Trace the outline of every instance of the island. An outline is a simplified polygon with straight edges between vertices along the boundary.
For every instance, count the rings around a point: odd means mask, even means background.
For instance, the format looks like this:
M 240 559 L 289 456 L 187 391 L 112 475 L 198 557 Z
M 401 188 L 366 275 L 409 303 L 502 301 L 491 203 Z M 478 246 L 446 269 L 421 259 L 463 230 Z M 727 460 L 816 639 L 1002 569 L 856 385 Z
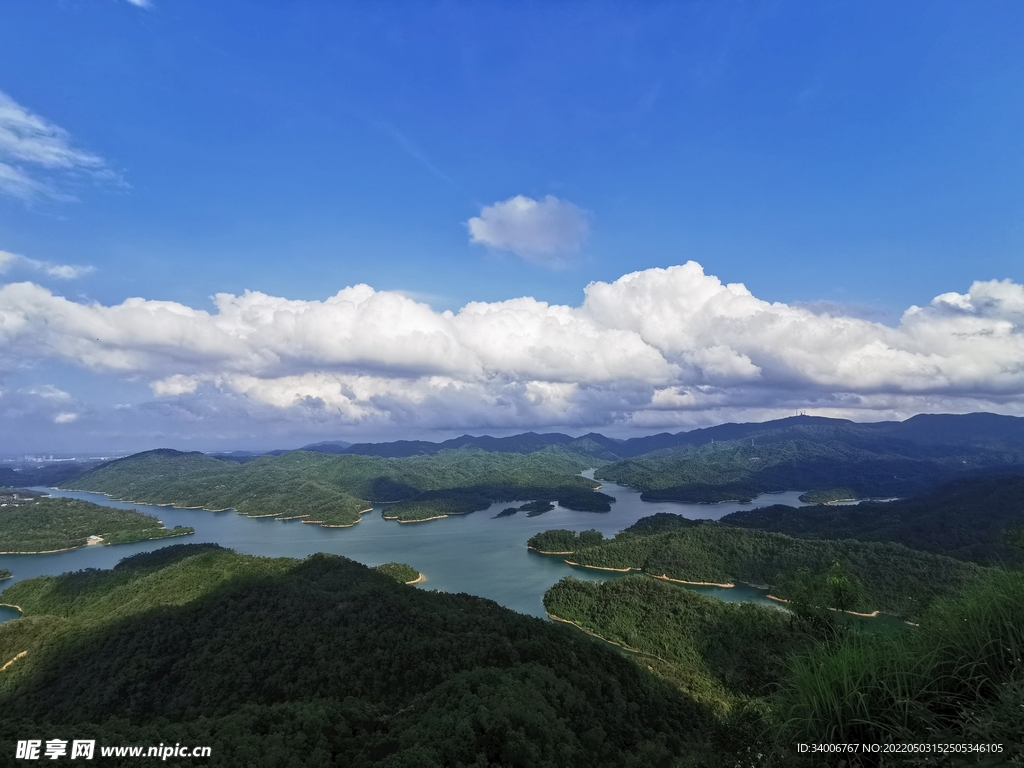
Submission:
M 157 518 L 133 510 L 117 509 L 75 499 L 40 497 L 26 503 L 0 509 L 0 554 L 43 554 L 89 546 L 128 543 L 194 534 L 194 528 L 179 526 L 168 529 Z
M 0 568 L 0 581 L 12 578 L 14 576 L 10 570 Z

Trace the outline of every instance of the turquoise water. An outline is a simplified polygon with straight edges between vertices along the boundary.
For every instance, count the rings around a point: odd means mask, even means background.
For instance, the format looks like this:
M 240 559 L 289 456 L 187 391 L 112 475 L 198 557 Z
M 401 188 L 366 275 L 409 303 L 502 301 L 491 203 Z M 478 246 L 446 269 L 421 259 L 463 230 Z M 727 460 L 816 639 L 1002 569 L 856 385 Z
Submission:
M 319 551 L 342 555 L 371 566 L 391 561 L 407 563 L 427 576 L 419 588 L 478 595 L 525 614 L 544 617 L 542 594 L 566 574 L 589 580 L 617 578 L 617 574 L 566 565 L 560 557 L 541 555 L 526 549 L 526 541 L 534 534 L 553 527 L 580 531 L 595 528 L 609 537 L 645 516 L 667 511 L 696 519 L 717 519 L 734 511 L 777 503 L 801 506 L 798 492 L 762 495 L 753 502 L 698 505 L 641 502 L 638 492 L 605 481 L 602 491 L 618 499 L 609 513 L 580 512 L 559 508 L 531 519 L 523 513 L 504 518 L 493 518 L 500 510 L 520 502 L 497 503 L 485 511 L 419 523 L 403 524 L 383 519 L 379 505 L 352 528 L 329 529 L 295 520 L 250 519 L 230 511 L 214 512 L 118 502 L 96 493 L 48 491 L 51 495 L 82 499 L 114 507 L 131 508 L 159 517 L 168 528 L 178 525 L 194 527 L 197 534 L 152 542 L 92 547 L 44 555 L 0 555 L 0 567 L 12 571 L 14 579 L 3 582 L 3 588 L 21 579 L 89 568 L 110 568 L 126 556 L 179 543 L 213 542 L 246 554 L 302 558 Z M 779 607 L 765 598 L 765 591 L 738 584 L 736 588 L 692 587 L 695 591 L 729 601 L 753 601 Z M 0 613 L 0 621 L 16 617 L 16 612 Z

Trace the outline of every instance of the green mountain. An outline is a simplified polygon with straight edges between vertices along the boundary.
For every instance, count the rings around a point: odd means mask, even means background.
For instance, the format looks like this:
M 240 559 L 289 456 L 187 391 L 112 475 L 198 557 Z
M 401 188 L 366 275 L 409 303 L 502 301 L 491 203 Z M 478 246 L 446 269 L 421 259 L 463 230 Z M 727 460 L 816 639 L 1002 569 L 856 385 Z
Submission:
M 959 479 L 912 498 L 886 502 L 863 502 L 854 506 L 815 505 L 796 508 L 780 505 L 733 513 L 722 518 L 720 522 L 733 526 L 784 533 L 793 536 L 827 539 L 856 539 L 864 541 L 892 541 L 917 549 L 989 565 L 1008 565 L 1024 563 L 1024 553 L 1016 534 L 1024 525 L 1024 474 L 988 475 Z
M 69 482 L 75 489 L 99 492 L 136 502 L 216 509 L 232 508 L 247 516 L 300 517 L 306 521 L 338 526 L 355 524 L 372 503 L 392 503 L 385 515 L 407 522 L 451 514 L 463 514 L 487 507 L 491 502 L 523 499 L 557 501 L 565 507 L 590 511 L 607 511 L 613 498 L 595 491 L 598 483 L 578 475 L 595 462 L 555 445 L 529 454 L 488 453 L 472 447 L 404 458 L 328 454 L 300 451 L 275 456 L 267 455 L 245 462 L 216 459 L 202 454 L 160 450 L 143 453 L 103 465 Z
M 174 765 L 365 766 L 405 767 L 503 765 L 540 766 L 671 766 L 684 756 L 705 754 L 716 725 L 710 710 L 656 679 L 613 649 L 565 626 L 523 616 L 476 597 L 421 591 L 343 558 L 318 554 L 302 561 L 243 556 L 213 545 L 184 545 L 126 559 L 113 569 L 26 580 L 7 589 L 0 599 L 22 606 L 25 617 L 0 625 L 0 664 L 11 662 L 0 677 L 0 754 L 13 755 L 16 740 L 34 737 L 97 740 L 98 744 L 183 744 L 212 746 L 211 759 L 177 761 Z M 103 764 L 135 765 L 130 758 Z
M 352 444 L 341 441 L 328 441 L 305 446 L 302 450 L 393 457 L 435 454 L 444 450 L 473 447 L 490 452 L 530 453 L 555 444 L 611 460 L 630 458 L 668 449 L 699 446 L 715 442 L 800 440 L 839 440 L 878 452 L 897 444 L 918 446 L 968 446 L 1003 451 L 1024 449 L 1024 419 L 987 413 L 963 414 L 921 414 L 902 422 L 857 423 L 849 420 L 807 416 L 799 416 L 759 423 L 727 424 L 677 433 L 665 433 L 619 440 L 593 432 L 576 438 L 560 433 L 539 434 L 531 432 L 501 438 L 467 435 L 440 442 L 402 440 L 393 442 Z
M 371 503 L 396 503 L 390 515 L 406 522 L 479 510 L 494 502 L 521 499 L 553 501 L 577 510 L 607 511 L 612 500 L 608 495 L 592 493 L 596 485 L 574 476 L 584 469 L 597 467 L 596 477 L 638 489 L 644 500 L 694 502 L 749 500 L 764 492 L 796 490 L 834 493 L 837 488 L 864 497 L 910 496 L 958 477 L 995 472 L 1024 471 L 1024 419 L 987 414 L 917 416 L 906 421 L 859 424 L 844 420 L 802 416 L 756 424 L 729 424 L 682 433 L 616 440 L 594 433 L 575 438 L 557 433 L 529 433 L 501 438 L 465 435 L 445 442 L 407 441 L 375 444 L 317 443 L 302 451 L 210 456 L 157 450 L 115 461 L 73 477 L 72 468 L 62 468 L 48 481 L 137 501 L 221 509 L 231 507 L 248 516 L 303 517 L 306 521 L 339 526 L 352 525 Z
M 446 450 L 476 448 L 489 452 L 527 454 L 555 447 L 588 459 L 599 467 L 596 477 L 641 490 L 644 500 L 694 502 L 747 501 L 764 492 L 795 490 L 826 492 L 841 488 L 862 497 L 908 496 L 955 478 L 978 473 L 1024 470 L 1024 418 L 979 413 L 962 415 L 919 415 L 903 422 L 857 423 L 847 420 L 802 416 L 751 424 L 727 424 L 686 432 L 616 440 L 594 433 L 575 438 L 559 433 L 529 433 L 501 438 L 465 435 L 445 442 L 407 441 L 373 444 L 307 446 L 311 449 L 357 455 L 400 457 L 436 455 Z
M 1024 471 L 1024 448 L 1004 439 L 976 440 L 972 437 L 956 443 L 907 441 L 862 428 L 869 425 L 800 424 L 780 429 L 762 431 L 757 437 L 669 449 L 601 466 L 594 476 L 641 490 L 643 500 L 692 502 L 749 501 L 760 493 L 799 490 L 849 489 L 859 497 L 910 496 L 957 477 L 991 472 Z

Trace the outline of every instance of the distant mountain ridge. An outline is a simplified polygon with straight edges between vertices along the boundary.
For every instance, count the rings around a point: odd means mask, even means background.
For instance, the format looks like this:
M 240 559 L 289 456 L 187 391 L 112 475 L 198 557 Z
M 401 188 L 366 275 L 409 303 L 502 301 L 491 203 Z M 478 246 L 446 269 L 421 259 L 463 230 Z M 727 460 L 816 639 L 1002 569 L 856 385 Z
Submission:
M 813 492 L 823 497 L 906 498 L 960 477 L 998 473 L 1024 474 L 1024 419 L 990 414 L 919 416 L 903 422 L 860 424 L 845 420 L 800 416 L 756 424 L 728 424 L 689 432 L 616 440 L 594 432 L 576 438 L 559 433 L 528 433 L 507 437 L 467 435 L 443 442 L 407 441 L 349 446 L 322 444 L 303 450 L 251 456 L 236 453 L 212 456 L 161 449 L 112 461 L 62 483 L 66 487 L 112 494 L 117 498 L 216 509 L 232 508 L 250 516 L 301 517 L 308 522 L 335 526 L 352 525 L 374 504 L 390 504 L 388 515 L 407 522 L 473 512 L 496 502 L 541 500 L 581 511 L 608 511 L 614 498 L 595 490 L 605 480 L 637 490 L 645 501 L 696 503 L 749 501 L 763 493 L 790 491 Z M 593 467 L 593 480 L 579 474 Z
M 473 447 L 490 452 L 531 453 L 552 445 L 559 445 L 579 453 L 610 461 L 637 457 L 654 451 L 745 439 L 777 441 L 792 439 L 818 439 L 833 437 L 866 445 L 896 441 L 923 446 L 969 445 L 999 449 L 1024 448 L 1024 418 L 987 413 L 967 414 L 920 414 L 901 422 L 889 421 L 868 423 L 814 416 L 797 416 L 757 423 L 730 423 L 678 433 L 662 433 L 626 439 L 611 438 L 595 432 L 576 437 L 560 433 L 542 433 L 528 432 L 506 437 L 464 435 L 445 441 L 401 440 L 392 442 L 351 444 L 341 441 L 326 441 L 304 446 L 301 450 L 325 453 L 349 454 L 395 458 L 434 454 L 444 450 Z

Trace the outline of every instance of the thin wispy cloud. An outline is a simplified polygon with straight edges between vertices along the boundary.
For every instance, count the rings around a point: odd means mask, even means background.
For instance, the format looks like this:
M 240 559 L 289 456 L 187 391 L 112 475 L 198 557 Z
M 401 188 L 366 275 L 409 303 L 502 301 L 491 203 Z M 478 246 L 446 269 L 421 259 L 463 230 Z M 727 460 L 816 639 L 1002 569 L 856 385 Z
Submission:
M 496 249 L 510 251 L 527 260 L 552 266 L 560 265 L 566 256 L 577 252 L 590 232 L 586 213 L 578 206 L 549 195 L 538 201 L 520 194 L 507 200 L 483 207 L 479 216 L 469 219 L 466 225 L 469 230 L 471 243 L 485 245 Z
M 93 271 L 93 267 L 89 266 L 54 264 L 44 261 L 29 258 L 22 255 L 0 250 L 0 275 L 16 269 L 20 269 L 41 272 L 53 277 L 66 280 L 75 279 Z
M 424 168 L 437 177 L 449 184 L 455 186 L 456 182 L 449 176 L 442 171 L 432 162 L 403 134 L 391 126 L 385 123 L 381 126 L 386 133 L 394 139 L 407 154 L 421 164 Z
M 42 196 L 58 199 L 74 199 L 65 189 L 70 178 L 77 176 L 85 176 L 97 181 L 121 183 L 120 178 L 101 157 L 75 145 L 67 131 L 26 108 L 0 90 L 0 193 L 25 200 L 29 200 Z

